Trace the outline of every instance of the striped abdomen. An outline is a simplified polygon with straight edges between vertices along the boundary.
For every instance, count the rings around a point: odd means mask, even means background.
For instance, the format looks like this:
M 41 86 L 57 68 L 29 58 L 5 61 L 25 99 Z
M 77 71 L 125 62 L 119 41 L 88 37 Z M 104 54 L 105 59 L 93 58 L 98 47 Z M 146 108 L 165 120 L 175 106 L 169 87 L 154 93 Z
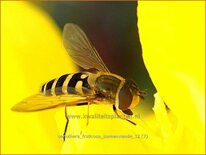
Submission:
M 86 73 L 80 72 L 72 74 L 67 74 L 63 75 L 60 77 L 56 79 L 54 79 L 44 84 L 41 88 L 41 92 L 46 95 L 48 96 L 52 95 L 56 95 L 71 94 L 83 94 L 90 93 L 87 91 L 91 90 L 91 89 L 88 82 L 88 76 L 90 76 Z

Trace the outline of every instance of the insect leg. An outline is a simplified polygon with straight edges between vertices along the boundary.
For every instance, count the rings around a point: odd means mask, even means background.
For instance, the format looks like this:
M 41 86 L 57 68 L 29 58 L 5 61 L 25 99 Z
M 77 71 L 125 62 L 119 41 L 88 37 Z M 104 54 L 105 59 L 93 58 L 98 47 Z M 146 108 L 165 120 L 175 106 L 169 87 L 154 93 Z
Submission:
M 65 141 L 65 138 L 66 134 L 69 121 L 69 119 L 67 113 L 67 109 L 65 105 L 65 113 L 66 123 L 64 132 L 63 137 L 63 141 Z
M 90 102 L 88 102 L 87 117 L 87 121 L 86 126 L 88 126 L 89 122 L 89 108 Z
M 123 119 L 133 124 L 134 125 L 135 125 L 137 124 L 133 122 L 126 118 L 121 117 L 118 113 L 116 108 L 114 104 L 113 106 L 113 110 L 119 118 Z

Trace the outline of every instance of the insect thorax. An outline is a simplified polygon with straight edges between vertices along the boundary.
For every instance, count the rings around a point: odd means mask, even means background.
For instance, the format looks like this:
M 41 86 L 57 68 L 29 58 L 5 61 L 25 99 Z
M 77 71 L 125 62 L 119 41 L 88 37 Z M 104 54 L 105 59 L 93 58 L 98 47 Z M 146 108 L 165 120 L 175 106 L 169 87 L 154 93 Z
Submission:
M 94 87 L 97 96 L 104 98 L 109 101 L 114 103 L 116 98 L 116 96 L 120 87 L 120 86 L 124 81 L 124 79 L 114 74 L 106 73 L 102 73 L 98 75 L 95 81 L 95 89 Z

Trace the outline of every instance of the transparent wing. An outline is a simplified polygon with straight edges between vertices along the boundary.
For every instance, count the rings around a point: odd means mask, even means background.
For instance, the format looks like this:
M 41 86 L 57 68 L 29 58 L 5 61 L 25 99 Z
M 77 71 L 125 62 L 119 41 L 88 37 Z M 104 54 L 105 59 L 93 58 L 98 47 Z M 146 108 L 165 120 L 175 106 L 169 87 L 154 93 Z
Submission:
M 77 103 L 82 103 L 87 102 L 87 98 L 86 97 L 82 97 L 78 95 L 70 95 L 52 96 L 46 96 L 42 94 L 37 94 L 32 96 L 31 96 L 27 98 L 21 102 L 12 107 L 13 112 L 14 111 L 25 112 L 37 111 L 49 109 L 54 108 L 60 106 L 65 106 L 63 105 L 72 106 L 79 104 Z
M 105 65 L 95 48 L 91 43 L 84 32 L 83 31 L 80 27 L 74 24 L 69 23 L 64 26 L 63 35 L 63 39 L 64 45 L 69 54 L 72 58 L 74 62 L 85 69 L 95 68 L 99 70 L 99 71 L 108 72 L 109 72 L 108 68 Z

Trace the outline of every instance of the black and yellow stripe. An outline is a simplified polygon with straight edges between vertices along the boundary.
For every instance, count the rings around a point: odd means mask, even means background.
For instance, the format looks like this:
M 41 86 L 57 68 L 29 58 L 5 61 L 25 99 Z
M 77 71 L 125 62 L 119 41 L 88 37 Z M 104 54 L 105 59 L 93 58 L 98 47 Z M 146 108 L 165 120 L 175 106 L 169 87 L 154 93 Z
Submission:
M 91 89 L 89 84 L 88 81 L 88 74 L 84 72 L 80 72 L 72 74 L 67 74 L 63 75 L 60 77 L 56 79 L 54 79 L 44 84 L 41 88 L 41 93 L 42 93 L 47 96 L 56 95 L 56 96 L 66 94 L 87 93 L 87 91 Z

